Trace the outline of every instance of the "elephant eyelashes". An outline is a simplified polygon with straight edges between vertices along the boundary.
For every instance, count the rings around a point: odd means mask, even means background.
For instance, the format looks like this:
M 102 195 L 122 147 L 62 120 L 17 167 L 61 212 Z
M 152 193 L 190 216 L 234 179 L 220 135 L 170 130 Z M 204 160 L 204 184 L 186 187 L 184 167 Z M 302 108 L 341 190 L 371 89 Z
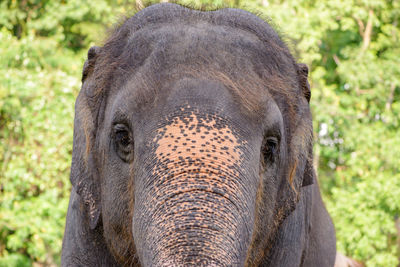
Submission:
M 132 158 L 133 152 L 133 141 L 129 130 L 125 125 L 121 124 L 118 124 L 114 126 L 114 133 L 113 137 L 114 137 L 115 148 L 116 152 L 121 159 L 126 162 L 130 162 Z
M 270 137 L 266 139 L 262 152 L 265 160 L 268 161 L 274 161 L 274 159 L 278 149 L 278 139 L 273 137 Z

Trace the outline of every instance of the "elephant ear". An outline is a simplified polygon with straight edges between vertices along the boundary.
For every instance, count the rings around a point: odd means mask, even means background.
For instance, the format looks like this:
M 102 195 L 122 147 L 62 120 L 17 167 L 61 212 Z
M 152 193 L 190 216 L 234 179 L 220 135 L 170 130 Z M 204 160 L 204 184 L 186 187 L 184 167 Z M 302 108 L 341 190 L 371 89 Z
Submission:
M 96 115 L 92 113 L 93 108 L 88 104 L 93 102 L 88 100 L 88 96 L 93 89 L 94 83 L 91 78 L 94 68 L 97 55 L 100 49 L 99 47 L 93 47 L 89 49 L 88 58 L 84 64 L 82 76 L 82 87 L 76 101 L 75 106 L 74 133 L 72 158 L 70 179 L 73 186 L 78 194 L 84 202 L 85 212 L 88 217 L 91 230 L 96 227 L 101 213 L 100 196 L 100 189 L 98 183 L 96 183 L 98 177 L 93 150 L 93 144 L 95 140 L 95 121 Z
M 302 92 L 307 101 L 310 102 L 311 94 L 310 86 L 308 80 L 308 75 L 309 71 L 307 65 L 305 64 L 299 63 L 301 64 L 297 64 L 297 71 L 300 87 L 301 85 Z
M 306 186 L 310 185 L 314 183 L 315 176 L 316 176 L 313 164 L 312 145 L 310 145 L 309 154 L 306 160 L 306 164 L 305 166 L 302 184 L 302 186 Z
M 297 72 L 299 84 L 303 95 L 309 104 L 310 101 L 311 95 L 311 93 L 310 86 L 308 80 L 308 75 L 309 71 L 307 65 L 305 64 L 299 63 L 301 64 L 297 64 Z M 314 183 L 315 171 L 313 167 L 312 143 L 313 142 L 310 142 L 308 150 L 308 155 L 306 159 L 306 163 L 303 177 L 302 186 L 305 186 L 310 185 Z

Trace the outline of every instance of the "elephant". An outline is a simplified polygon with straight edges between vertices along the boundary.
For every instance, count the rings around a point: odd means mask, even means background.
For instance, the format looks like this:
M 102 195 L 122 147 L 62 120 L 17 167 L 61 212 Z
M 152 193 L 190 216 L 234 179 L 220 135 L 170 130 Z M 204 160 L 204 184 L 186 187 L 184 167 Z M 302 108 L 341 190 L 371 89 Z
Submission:
M 283 41 L 269 23 L 247 11 L 229 8 L 212 11 L 199 11 L 168 2 L 144 8 L 115 28 L 102 47 L 90 47 L 83 69 L 82 86 L 75 104 L 73 146 L 70 178 L 72 186 L 62 247 L 61 266 L 334 266 L 336 252 L 334 226 L 322 201 L 313 165 L 313 128 L 309 103 L 311 95 L 307 66 L 296 61 Z

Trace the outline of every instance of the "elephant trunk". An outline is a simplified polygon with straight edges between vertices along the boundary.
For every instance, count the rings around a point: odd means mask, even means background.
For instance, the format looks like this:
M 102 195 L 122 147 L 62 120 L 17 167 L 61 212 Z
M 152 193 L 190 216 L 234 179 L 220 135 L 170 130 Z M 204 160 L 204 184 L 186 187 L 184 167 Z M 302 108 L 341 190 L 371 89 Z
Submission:
M 245 203 L 244 195 L 240 194 L 239 185 L 235 183 L 229 174 L 213 174 L 193 171 L 178 174 L 170 177 L 164 186 L 157 189 L 156 196 L 157 202 L 148 211 L 152 219 L 147 230 L 146 243 L 148 247 L 144 249 L 150 254 L 147 258 L 153 262 L 147 264 L 152 266 L 197 265 L 207 265 L 222 266 L 243 265 L 246 255 L 247 247 L 246 240 L 249 240 L 252 225 Z
M 256 186 L 250 186 L 258 183 L 251 181 L 255 175 L 250 175 L 248 170 L 243 169 L 242 161 L 246 156 L 239 139 L 229 127 L 210 118 L 207 124 L 194 115 L 188 118 L 188 124 L 177 120 L 160 130 L 159 135 L 153 140 L 154 146 L 149 152 L 151 156 L 143 165 L 148 166 L 143 170 L 143 174 L 151 173 L 151 177 L 143 178 L 138 186 L 134 215 L 133 230 L 135 242 L 142 245 L 137 249 L 143 266 L 182 266 L 186 265 L 229 266 L 243 266 L 251 238 L 254 221 Z

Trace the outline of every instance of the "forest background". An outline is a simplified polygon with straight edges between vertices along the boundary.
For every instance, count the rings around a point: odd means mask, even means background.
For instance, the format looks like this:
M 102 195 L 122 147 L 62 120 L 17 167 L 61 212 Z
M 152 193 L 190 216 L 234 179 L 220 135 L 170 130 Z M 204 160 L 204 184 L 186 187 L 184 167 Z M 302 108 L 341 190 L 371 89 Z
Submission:
M 202 0 L 186 1 L 179 2 L 196 8 L 239 7 L 271 18 L 299 61 L 309 65 L 312 91 L 311 105 L 314 121 L 314 159 L 325 202 L 336 226 L 338 251 L 361 261 L 368 266 L 399 266 L 400 246 L 400 147 L 400 0 L 333 0 L 329 1 L 311 0 Z M 81 70 L 90 45 L 101 45 L 106 35 L 106 28 L 117 22 L 125 15 L 133 15 L 135 10 L 156 2 L 133 0 L 19 0 L 1 0 L 0 5 L 0 266 L 55 266 L 60 264 L 60 252 L 70 189 L 69 172 L 71 157 L 74 102 L 80 88 Z

